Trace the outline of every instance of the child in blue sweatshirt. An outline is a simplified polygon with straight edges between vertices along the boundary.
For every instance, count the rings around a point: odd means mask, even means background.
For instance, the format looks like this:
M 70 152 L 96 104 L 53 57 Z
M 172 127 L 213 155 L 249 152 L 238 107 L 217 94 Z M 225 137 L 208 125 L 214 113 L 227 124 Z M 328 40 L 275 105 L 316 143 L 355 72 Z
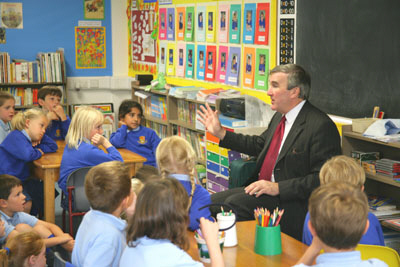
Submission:
M 155 156 L 157 147 L 160 142 L 160 139 L 154 130 L 141 125 L 141 120 L 143 116 L 143 110 L 140 104 L 132 100 L 127 99 L 122 102 L 119 108 L 119 118 L 121 126 L 116 132 L 111 135 L 110 141 L 116 148 L 125 148 L 134 152 L 146 158 L 148 160 L 143 164 L 148 165 L 156 166 Z
M 45 133 L 48 122 L 46 115 L 39 109 L 30 109 L 15 115 L 12 121 L 12 126 L 14 130 L 8 135 L 0 146 L 0 173 L 12 175 L 18 178 L 23 182 L 24 194 L 26 198 L 25 212 L 31 212 L 34 216 L 43 206 L 43 186 L 41 181 L 37 179 L 30 179 L 29 163 L 40 158 L 44 153 L 55 152 L 58 148 L 54 140 L 47 136 Z
M 195 175 L 196 155 L 191 145 L 186 140 L 181 137 L 173 136 L 162 140 L 158 146 L 156 154 L 157 162 L 160 172 L 162 178 L 172 177 L 178 180 L 185 188 L 189 196 L 189 206 L 188 204 L 190 222 L 188 227 L 192 230 L 195 230 L 199 228 L 199 219 L 202 217 L 211 220 L 211 214 L 209 208 L 199 209 L 200 208 L 211 203 L 210 195 L 205 188 L 196 183 Z
M 64 150 L 60 168 L 60 178 L 58 182 L 59 187 L 63 190 L 64 194 L 68 196 L 66 185 L 68 176 L 75 170 L 83 167 L 94 166 L 107 161 L 123 161 L 123 160 L 118 150 L 102 135 L 103 133 L 102 125 L 104 121 L 104 116 L 100 111 L 91 107 L 80 107 L 72 118 L 70 126 L 66 138 L 66 145 Z M 108 153 L 106 153 L 97 146 L 101 145 L 106 149 Z
M 49 122 L 46 132 L 46 134 L 54 140 L 64 140 L 68 130 L 71 121 L 69 117 L 65 114 L 64 109 L 60 104 L 62 95 L 62 91 L 56 86 L 43 86 L 38 92 L 38 101 L 39 105 L 47 115 Z

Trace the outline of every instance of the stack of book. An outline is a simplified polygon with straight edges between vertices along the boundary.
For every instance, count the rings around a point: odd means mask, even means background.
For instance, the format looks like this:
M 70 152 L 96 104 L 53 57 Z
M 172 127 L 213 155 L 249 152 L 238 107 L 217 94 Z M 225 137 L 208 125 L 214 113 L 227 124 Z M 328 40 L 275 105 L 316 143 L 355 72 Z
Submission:
M 391 178 L 395 180 L 396 181 L 400 182 L 400 161 L 390 160 L 392 159 L 385 159 L 385 158 L 376 161 L 376 171 L 377 173 Z
M 370 211 L 371 212 L 380 220 L 398 218 L 400 215 L 400 210 L 398 210 L 392 198 L 373 196 L 369 195 L 368 200 Z
M 218 93 L 224 90 L 225 89 L 219 88 L 216 88 L 212 89 L 206 89 L 198 91 L 196 98 L 198 101 L 202 101 L 211 103 L 215 104 L 216 100 L 218 97 Z
M 192 102 L 185 101 L 180 99 L 179 98 L 177 102 L 178 120 L 186 122 L 190 124 L 194 124 L 196 120 L 196 104 Z

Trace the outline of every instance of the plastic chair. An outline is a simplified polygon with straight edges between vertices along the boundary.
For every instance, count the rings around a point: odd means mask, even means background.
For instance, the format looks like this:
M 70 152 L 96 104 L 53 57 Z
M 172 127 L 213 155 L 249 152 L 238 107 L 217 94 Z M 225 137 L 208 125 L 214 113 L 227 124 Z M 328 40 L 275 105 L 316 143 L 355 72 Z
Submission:
M 54 262 L 53 267 L 74 267 L 68 260 L 63 258 L 60 252 L 54 252 Z
M 62 196 L 63 212 L 62 214 L 63 222 L 62 224 L 64 232 L 65 228 L 66 209 L 68 210 L 69 222 L 69 232 L 72 237 L 73 235 L 73 217 L 78 216 L 82 216 L 90 210 L 90 205 L 85 193 L 84 184 L 86 175 L 92 167 L 84 167 L 78 169 L 74 171 L 68 176 L 67 180 L 68 202 L 64 194 Z M 66 208 L 66 203 L 68 203 Z
M 356 248 L 356 250 L 360 251 L 362 260 L 366 260 L 368 259 L 375 258 L 385 262 L 389 267 L 399 267 L 400 265 L 400 258 L 397 252 L 393 249 L 388 247 L 375 245 L 371 245 L 359 244 Z

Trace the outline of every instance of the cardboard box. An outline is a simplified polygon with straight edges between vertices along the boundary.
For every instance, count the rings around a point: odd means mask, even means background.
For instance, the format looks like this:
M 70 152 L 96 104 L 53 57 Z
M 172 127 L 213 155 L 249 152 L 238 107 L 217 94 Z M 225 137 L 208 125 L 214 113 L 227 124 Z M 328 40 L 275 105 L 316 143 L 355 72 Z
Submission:
M 379 119 L 377 118 L 361 118 L 359 119 L 353 119 L 352 122 L 352 131 L 354 132 L 361 133 L 361 134 L 365 132 L 365 131 L 371 124 L 377 120 Z

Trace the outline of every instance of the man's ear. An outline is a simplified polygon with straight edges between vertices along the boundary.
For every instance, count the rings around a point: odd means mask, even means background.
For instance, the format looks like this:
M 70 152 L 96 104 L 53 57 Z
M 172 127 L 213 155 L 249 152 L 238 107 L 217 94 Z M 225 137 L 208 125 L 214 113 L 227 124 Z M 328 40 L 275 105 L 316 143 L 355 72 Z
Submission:
M 7 200 L 3 199 L 0 199 L 0 208 L 5 208 L 9 205 L 8 204 Z
M 297 85 L 297 87 L 292 87 L 294 88 L 290 89 L 291 93 L 291 96 L 294 98 L 299 98 L 300 93 L 300 89 Z

